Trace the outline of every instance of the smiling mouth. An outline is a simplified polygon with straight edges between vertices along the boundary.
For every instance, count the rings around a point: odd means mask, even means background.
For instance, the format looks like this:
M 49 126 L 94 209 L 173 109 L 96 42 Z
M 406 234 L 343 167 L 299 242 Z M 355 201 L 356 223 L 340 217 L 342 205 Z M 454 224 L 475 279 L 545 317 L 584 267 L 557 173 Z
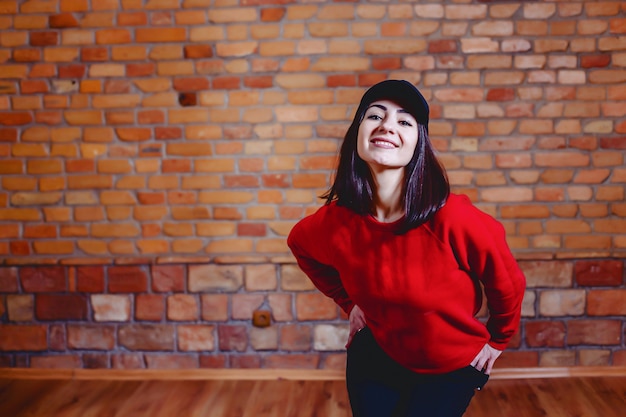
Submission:
M 388 140 L 377 138 L 370 140 L 370 143 L 379 147 L 390 148 L 395 148 L 399 147 L 395 143 Z

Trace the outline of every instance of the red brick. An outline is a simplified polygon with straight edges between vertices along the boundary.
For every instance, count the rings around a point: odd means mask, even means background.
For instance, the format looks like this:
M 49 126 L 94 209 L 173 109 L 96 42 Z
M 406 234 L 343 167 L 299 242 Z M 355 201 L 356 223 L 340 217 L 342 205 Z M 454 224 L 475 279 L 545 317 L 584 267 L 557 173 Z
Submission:
M 450 40 L 442 39 L 440 40 L 436 40 L 428 42 L 428 52 L 436 54 L 437 53 L 453 53 L 457 51 L 457 42 L 454 40 Z
M 213 50 L 211 45 L 185 45 L 184 50 L 184 57 L 187 59 L 196 59 L 209 58 L 213 57 Z
M 147 275 L 141 267 L 135 266 L 113 266 L 108 268 L 108 289 L 110 293 L 124 293 L 143 292 L 147 291 L 148 285 Z
M 357 79 L 356 75 L 331 75 L 327 77 L 326 85 L 331 88 L 336 87 L 353 87 L 357 85 Z
M 36 62 L 41 60 L 41 49 L 32 49 L 18 49 L 13 51 L 13 60 L 16 62 Z
M 76 294 L 62 294 L 58 295 L 42 294 L 37 294 L 35 302 L 35 307 L 36 317 L 40 320 L 83 320 L 87 319 L 87 315 L 88 309 L 87 304 L 87 300 L 84 296 Z
M 555 321 L 531 321 L 524 324 L 527 347 L 565 347 L 565 325 L 563 322 Z
M 261 13 L 260 17 L 262 22 L 276 22 L 282 20 L 286 13 L 286 7 L 269 7 L 261 9 Z M 274 1 L 263 4 L 279 4 L 284 3 L 284 1 Z
M 18 269 L 15 267 L 0 267 L 0 293 L 12 293 L 18 291 L 18 279 L 17 275 Z
M 161 124 L 165 122 L 165 113 L 161 110 L 144 110 L 137 113 L 137 122 L 140 124 Z
M 181 27 L 180 28 L 172 27 L 170 28 L 144 28 L 136 29 L 135 36 L 135 41 L 139 43 L 168 42 L 174 42 L 185 41 L 186 37 L 186 29 Z
M 620 350 L 614 351 L 613 356 L 613 365 L 616 366 L 622 366 L 620 367 L 626 366 L 626 349 L 622 349 L 624 350 Z
M 137 194 L 138 201 L 142 204 L 147 205 L 159 205 L 165 203 L 165 197 L 164 193 L 160 192 L 151 192 L 153 193 L 145 192 L 141 192 Z
M 41 80 L 21 80 L 20 83 L 20 90 L 22 94 L 44 93 L 48 92 L 48 85 L 45 81 Z
M 76 354 L 72 355 L 64 354 L 61 355 L 58 354 L 54 355 L 47 355 L 31 357 L 30 366 L 31 368 L 54 369 L 63 369 L 82 368 L 82 362 L 80 356 Z
M 30 32 L 29 37 L 30 35 L 30 46 L 48 46 L 57 45 L 59 41 L 59 33 L 55 31 L 49 31 L 47 32 Z
M 28 225 L 24 225 L 23 236 L 25 238 L 45 239 L 43 238 L 57 238 L 57 227 L 54 225 L 34 225 L 32 226 Z
M 620 260 L 579 260 L 574 265 L 574 271 L 575 279 L 578 285 L 591 286 L 620 286 L 623 282 L 624 263 Z
M 79 292 L 102 293 L 105 289 L 105 282 L 104 267 L 100 266 L 77 266 L 76 271 L 77 289 Z
M 86 353 L 82 355 L 83 368 L 88 369 L 104 369 L 109 368 L 109 359 L 107 353 Z
M 37 111 L 35 114 L 35 122 L 39 124 L 54 125 L 60 125 L 63 121 L 62 113 L 59 111 Z
M 63 13 L 49 16 L 49 28 L 65 28 L 80 27 L 78 22 L 72 13 Z
M 511 101 L 515 99 L 515 90 L 510 88 L 495 88 L 493 89 L 489 89 L 487 93 L 487 101 Z
M 135 303 L 135 319 L 142 321 L 159 321 L 163 320 L 165 313 L 165 303 L 163 295 L 147 294 L 140 294 L 136 296 Z
M 148 369 L 193 369 L 198 367 L 198 362 L 195 356 L 191 356 L 182 354 L 156 354 L 152 355 L 146 355 L 146 361 Z
M 223 131 L 223 135 L 225 139 L 248 139 L 252 138 L 252 129 L 248 126 L 232 126 L 230 127 L 224 127 Z
M 48 342 L 50 350 L 57 351 L 65 351 L 67 348 L 65 326 L 58 324 L 54 324 L 49 326 L 49 331 L 48 329 L 49 337 L 48 335 L 49 342 Z
M 220 89 L 239 89 L 241 86 L 241 81 L 239 77 L 232 77 L 224 76 L 222 77 L 215 77 L 213 80 L 213 89 L 219 90 Z
M 581 64 L 580 64 L 582 68 L 601 68 L 609 66 L 611 61 L 611 56 L 608 54 L 603 54 L 601 55 L 585 55 L 581 56 Z
M 129 30 L 123 29 L 105 29 L 96 31 L 96 44 L 126 44 L 131 42 L 131 34 Z
M 296 309 L 297 319 L 301 321 L 306 320 L 329 320 L 336 319 L 338 314 L 337 307 L 333 301 L 329 298 L 320 293 L 302 293 L 296 295 Z
M 623 18 L 619 19 L 611 19 L 610 22 L 610 31 L 611 33 L 624 34 L 626 33 L 626 18 Z
M 58 69 L 59 73 L 58 74 L 59 78 L 83 78 L 85 74 L 86 69 L 85 65 L 77 64 L 73 65 L 60 66 Z
M 143 354 L 139 353 L 123 353 L 121 354 L 116 354 L 112 355 L 111 360 L 111 364 L 113 369 L 141 369 L 145 368 L 145 366 Z
M 290 324 L 288 325 L 282 325 L 280 332 L 280 349 L 288 351 L 308 351 L 311 349 L 313 340 L 312 335 L 312 326 L 296 324 Z
M 43 351 L 47 350 L 47 327 L 42 325 L 12 325 L 0 324 L 0 351 Z
M 237 351 L 242 352 L 246 350 L 248 346 L 248 335 L 246 326 L 242 325 L 219 325 L 218 330 L 219 350 L 224 351 Z
M 174 326 L 166 324 L 133 324 L 121 326 L 118 333 L 118 345 L 132 351 L 174 351 Z
M 616 290 L 589 290 L 587 297 L 587 313 L 591 316 L 622 316 L 626 315 L 626 290 Z
M 263 296 L 260 294 L 236 294 L 232 296 L 231 318 L 235 320 L 243 319 L 246 320 L 250 320 L 253 316 L 254 311 L 261 307 L 263 300 Z
M 112 79 L 114 80 L 107 80 L 104 85 L 104 93 L 111 94 L 125 94 L 131 92 L 131 82 L 128 80 Z
M 161 173 L 176 173 L 191 172 L 191 160 L 173 159 L 162 160 Z
M 402 62 L 401 58 L 397 57 L 373 57 L 372 60 L 372 68 L 378 70 L 397 70 L 402 68 Z
M 56 65 L 52 64 L 47 64 L 42 63 L 33 65 L 29 74 L 29 78 L 52 77 L 56 75 Z
M 156 292 L 180 292 L 184 291 L 186 275 L 186 267 L 183 265 L 154 265 L 151 267 L 152 281 L 152 290 Z
M 88 62 L 102 62 L 109 61 L 109 53 L 107 48 L 103 47 L 86 47 L 81 49 L 81 60 Z
M 58 292 L 67 290 L 67 285 L 66 281 L 65 268 L 60 266 L 46 266 L 42 267 L 24 267 L 20 269 L 20 279 L 23 290 L 27 292 Z
M 135 124 L 135 116 L 133 112 L 127 111 L 108 111 L 105 113 L 106 125 L 118 125 Z M 132 131 L 132 128 L 127 128 L 131 131 Z
M 237 226 L 237 236 L 251 236 L 262 237 L 267 235 L 267 226 L 263 223 L 239 223 Z
M 620 320 L 583 320 L 585 319 L 576 320 L 572 319 L 567 322 L 567 344 L 571 346 L 576 345 L 619 345 L 621 338 L 621 329 L 622 325 Z
M 522 368 L 535 367 L 539 365 L 539 352 L 535 351 L 506 351 L 497 359 L 495 367 L 498 368 Z
M 257 176 L 249 175 L 224 175 L 224 185 L 229 188 L 255 188 L 259 187 L 259 179 Z
M 148 21 L 147 17 L 147 13 L 143 12 L 123 12 L 118 14 L 117 18 L 118 20 L 118 25 L 122 27 L 127 26 L 143 26 L 147 25 Z
M 25 125 L 31 123 L 33 120 L 33 115 L 29 112 L 0 112 L 0 125 L 11 126 Z
M 212 354 L 208 355 L 201 355 L 199 358 L 199 368 L 213 368 L 222 369 L 228 367 L 228 358 L 226 355 L 218 354 Z
M 97 324 L 87 324 L 75 325 L 69 324 L 67 327 L 67 342 L 68 348 L 73 349 L 100 350 L 112 350 L 115 346 L 115 329 L 113 326 Z
M 171 321 L 193 321 L 197 320 L 199 315 L 198 302 L 195 295 L 183 294 L 175 294 L 167 297 L 167 319 Z
M 152 136 L 152 130 L 148 128 L 137 128 L 129 127 L 127 128 L 116 128 L 115 131 L 119 139 L 126 142 L 139 142 L 149 140 Z
M 16 142 L 17 140 L 18 134 L 18 130 L 14 128 L 0 128 L 0 142 Z
M 182 129 L 177 127 L 156 127 L 154 132 L 156 140 L 162 140 L 179 139 L 183 137 Z
M 137 77 L 150 76 L 155 74 L 156 69 L 156 65 L 153 63 L 140 63 L 136 64 L 126 64 L 126 73 L 127 77 Z
M 10 247 L 10 252 L 11 254 L 20 256 L 27 255 L 31 254 L 30 246 L 29 242 L 23 241 L 14 240 L 9 243 Z
M 249 369 L 262 368 L 262 364 L 261 359 L 259 355 L 238 355 L 234 356 L 231 356 L 230 365 L 231 368 L 242 369 Z
M 600 138 L 600 147 L 606 149 L 615 149 L 626 150 L 626 137 L 611 137 L 609 138 Z
M 67 173 L 88 173 L 86 172 L 95 173 L 95 161 L 92 159 L 77 159 L 75 160 L 69 160 L 65 161 L 65 169 Z
M 277 174 L 271 175 L 261 175 L 261 181 L 264 187 L 273 188 L 285 188 L 290 187 L 291 183 L 289 175 L 283 174 Z
M 201 315 L 203 320 L 208 321 L 215 321 L 222 322 L 227 321 L 229 317 L 228 313 L 229 297 L 224 294 L 202 294 L 201 299 Z
M 358 75 L 358 80 L 357 85 L 364 87 L 369 87 L 382 81 L 386 78 L 385 75 L 378 73 L 362 73 Z
M 249 88 L 255 89 L 262 88 L 270 88 L 274 85 L 272 76 L 249 76 L 244 78 L 244 85 Z
M 190 77 L 188 78 L 178 78 L 174 79 L 173 84 L 174 88 L 178 91 L 196 91 L 209 89 L 210 85 L 208 79 L 204 77 Z

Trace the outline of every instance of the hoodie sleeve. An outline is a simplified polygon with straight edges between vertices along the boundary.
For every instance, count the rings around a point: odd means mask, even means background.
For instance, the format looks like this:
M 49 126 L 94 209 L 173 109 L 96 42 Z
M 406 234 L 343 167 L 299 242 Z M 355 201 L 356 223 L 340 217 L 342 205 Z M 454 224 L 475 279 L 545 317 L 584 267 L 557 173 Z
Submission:
M 287 243 L 301 269 L 318 289 L 329 298 L 333 299 L 338 306 L 348 314 L 352 309 L 354 304 L 344 289 L 341 279 L 337 270 L 330 265 L 328 229 L 319 223 L 320 211 L 303 219 L 295 225 L 288 236 Z
M 466 270 L 471 277 L 480 281 L 483 285 L 488 305 L 489 317 L 487 323 L 487 328 L 491 335 L 490 345 L 496 349 L 503 350 L 518 329 L 521 316 L 521 309 L 526 283 L 525 278 L 508 246 L 504 228 L 497 220 L 473 206 L 467 197 L 460 197 L 460 202 L 455 209 L 449 211 L 452 220 L 448 230 L 450 243 L 462 269 Z

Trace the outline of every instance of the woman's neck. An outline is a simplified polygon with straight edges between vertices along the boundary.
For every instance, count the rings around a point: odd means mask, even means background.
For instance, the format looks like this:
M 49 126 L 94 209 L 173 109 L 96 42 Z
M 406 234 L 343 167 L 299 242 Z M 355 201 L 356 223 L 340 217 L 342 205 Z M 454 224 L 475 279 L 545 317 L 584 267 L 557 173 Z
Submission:
M 392 222 L 397 220 L 405 215 L 402 196 L 403 186 L 403 180 L 404 170 L 386 170 L 379 172 L 372 172 L 375 187 L 374 200 L 374 217 L 381 222 Z

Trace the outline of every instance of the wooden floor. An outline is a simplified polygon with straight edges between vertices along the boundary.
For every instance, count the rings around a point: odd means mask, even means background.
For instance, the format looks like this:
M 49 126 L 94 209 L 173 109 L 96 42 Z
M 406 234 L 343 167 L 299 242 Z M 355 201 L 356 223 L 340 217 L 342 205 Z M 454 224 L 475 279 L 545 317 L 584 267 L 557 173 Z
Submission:
M 351 417 L 344 381 L 340 378 L 312 378 L 301 380 L 294 378 L 225 378 L 221 379 L 183 378 L 142 379 L 139 374 L 123 379 L 112 377 L 97 379 L 80 378 L 49 375 L 43 378 L 15 378 L 0 372 L 0 417 L 180 417 Z M 465 417 L 626 417 L 626 374 L 602 376 L 565 376 L 534 378 L 493 378 L 482 391 L 478 392 Z

